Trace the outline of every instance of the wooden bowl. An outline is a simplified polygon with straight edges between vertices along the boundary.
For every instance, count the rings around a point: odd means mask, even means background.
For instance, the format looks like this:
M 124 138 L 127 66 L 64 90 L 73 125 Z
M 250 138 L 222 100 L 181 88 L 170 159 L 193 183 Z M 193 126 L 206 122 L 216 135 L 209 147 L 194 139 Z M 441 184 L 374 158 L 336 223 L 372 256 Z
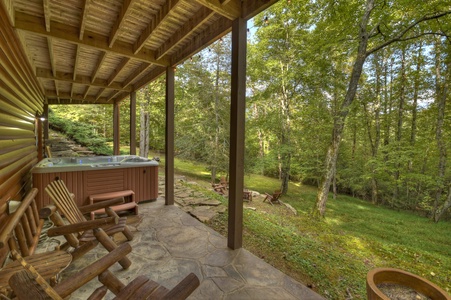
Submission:
M 391 284 L 397 284 L 409 287 L 422 294 L 434 300 L 451 300 L 450 295 L 433 283 L 419 276 L 402 270 L 391 268 L 377 268 L 368 272 L 366 281 L 367 293 L 367 300 L 391 300 L 376 286 L 384 283 Z

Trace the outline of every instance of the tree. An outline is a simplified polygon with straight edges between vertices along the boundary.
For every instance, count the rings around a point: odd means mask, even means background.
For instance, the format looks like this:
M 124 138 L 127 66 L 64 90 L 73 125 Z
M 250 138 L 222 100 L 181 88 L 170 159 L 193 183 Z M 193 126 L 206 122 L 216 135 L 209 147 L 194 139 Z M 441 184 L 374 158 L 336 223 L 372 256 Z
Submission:
M 437 20 L 451 13 L 448 7 L 442 3 L 442 7 L 433 5 L 432 7 L 425 6 L 414 13 L 423 13 L 420 17 L 413 15 L 409 16 L 407 23 L 405 17 L 401 12 L 402 7 L 393 7 L 395 3 L 379 3 L 375 0 L 367 0 L 364 7 L 359 25 L 358 42 L 357 52 L 355 56 L 349 83 L 345 97 L 336 116 L 335 117 L 331 143 L 328 150 L 325 163 L 326 167 L 322 183 L 317 195 L 315 206 L 312 212 L 313 216 L 319 216 L 324 217 L 326 208 L 326 204 L 331 183 L 333 177 L 335 172 L 339 148 L 347 115 L 348 115 L 350 106 L 355 98 L 359 82 L 365 61 L 368 56 L 396 42 L 413 39 L 428 34 L 441 34 L 443 33 L 426 31 L 419 26 L 423 23 L 432 20 Z M 447 10 L 430 12 L 426 9 L 442 8 Z M 387 11 L 399 12 L 398 17 L 393 13 L 389 18 Z M 381 28 L 392 28 L 391 32 L 384 33 Z M 378 38 L 375 41 L 368 50 L 370 39 Z M 377 6 L 379 6 L 379 10 L 377 15 L 374 11 Z M 419 30 L 419 33 L 413 30 Z

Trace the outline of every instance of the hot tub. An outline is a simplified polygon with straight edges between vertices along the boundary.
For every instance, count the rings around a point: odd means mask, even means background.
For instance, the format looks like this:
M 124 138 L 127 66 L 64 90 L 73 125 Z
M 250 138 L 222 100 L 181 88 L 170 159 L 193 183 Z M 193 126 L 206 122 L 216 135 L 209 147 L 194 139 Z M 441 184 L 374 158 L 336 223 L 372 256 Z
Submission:
M 66 184 L 69 190 L 75 194 L 75 200 L 78 206 L 89 204 L 89 195 L 126 190 L 133 190 L 135 193 L 135 201 L 139 203 L 140 201 L 155 200 L 158 196 L 158 161 L 133 155 L 121 155 L 119 156 L 72 157 L 50 158 L 42 159 L 32 170 L 33 186 L 39 190 L 35 200 L 39 209 L 51 203 L 50 199 L 45 191 L 45 187 L 52 181 L 58 179 L 62 179 Z

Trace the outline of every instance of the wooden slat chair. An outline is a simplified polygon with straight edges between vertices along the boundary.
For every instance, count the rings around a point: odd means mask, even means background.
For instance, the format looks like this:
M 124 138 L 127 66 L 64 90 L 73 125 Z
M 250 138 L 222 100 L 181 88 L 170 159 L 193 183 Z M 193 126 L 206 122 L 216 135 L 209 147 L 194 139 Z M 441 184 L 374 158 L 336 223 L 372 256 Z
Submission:
M 188 275 L 177 285 L 173 289 L 169 290 L 163 286 L 143 276 L 139 276 L 127 285 L 125 285 L 107 269 L 116 261 L 127 254 L 131 251 L 131 246 L 127 243 L 125 243 L 95 262 L 53 287 L 49 286 L 32 267 L 24 262 L 25 269 L 11 277 L 9 282 L 16 295 L 18 300 L 39 299 L 62 299 L 67 297 L 88 282 L 98 276 L 100 280 L 104 285 L 94 290 L 88 300 L 103 299 L 109 288 L 116 296 L 114 299 L 120 300 L 129 299 L 166 299 L 177 300 L 186 299 L 200 284 L 198 277 L 192 273 Z
M 72 260 L 72 256 L 67 252 L 59 250 L 46 252 L 35 254 L 44 223 L 44 219 L 40 218 L 35 200 L 38 190 L 34 187 L 26 195 L 19 203 L 20 203 L 15 211 L 8 215 L 0 223 L 0 251 L 6 253 L 1 258 L 2 260 L 7 258 L 10 249 L 19 253 L 33 263 L 45 279 L 53 283 L 57 280 L 58 274 L 68 266 Z M 8 281 L 11 276 L 22 269 L 21 264 L 17 261 L 11 261 L 8 259 L 7 264 L 0 269 L 0 297 L 9 295 L 11 292 Z
M 227 195 L 228 191 L 228 183 L 225 176 L 221 176 L 220 181 L 218 184 L 212 184 L 214 191 L 222 195 Z
M 109 252 L 117 247 L 116 243 L 109 237 L 115 234 L 121 232 L 129 241 L 133 239 L 133 235 L 126 224 L 126 217 L 119 218 L 118 216 L 109 206 L 116 205 L 119 203 L 123 203 L 124 199 L 115 199 L 108 201 L 103 201 L 95 204 L 78 207 L 77 206 L 71 194 L 62 180 L 57 180 L 50 183 L 45 189 L 54 203 L 58 211 L 51 210 L 56 210 L 51 206 L 46 207 L 51 211 L 49 214 L 51 219 L 56 227 L 49 229 L 47 233 L 50 236 L 64 235 L 67 241 L 66 246 L 71 246 L 76 249 L 72 253 L 74 259 L 80 257 L 93 248 L 100 242 Z M 95 220 L 87 220 L 83 214 L 99 209 L 104 207 L 109 217 Z M 131 261 L 125 257 L 118 261 L 125 270 L 131 265 Z M 71 225 L 67 225 L 58 212 L 61 212 Z
M 282 204 L 281 203 L 279 199 L 282 193 L 280 190 L 276 190 L 272 195 L 267 193 L 265 193 L 266 196 L 263 202 L 268 201 L 272 206 L 275 203 L 280 204 Z

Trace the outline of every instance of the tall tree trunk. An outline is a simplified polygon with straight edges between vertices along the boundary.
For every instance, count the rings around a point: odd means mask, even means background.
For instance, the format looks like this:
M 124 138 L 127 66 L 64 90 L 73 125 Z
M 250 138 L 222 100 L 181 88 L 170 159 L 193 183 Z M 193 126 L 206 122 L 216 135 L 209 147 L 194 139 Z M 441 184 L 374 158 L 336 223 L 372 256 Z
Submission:
M 141 106 L 140 119 L 140 145 L 139 156 L 148 158 L 149 146 L 149 142 L 150 120 L 150 116 L 148 110 L 150 103 L 150 86 L 148 86 L 148 87 L 144 89 L 144 97 L 145 101 L 142 107 Z
M 216 68 L 215 89 L 214 109 L 215 115 L 215 124 L 214 147 L 214 151 L 212 160 L 211 165 L 211 183 L 214 184 L 216 180 L 217 165 L 219 158 L 219 139 L 220 131 L 219 133 L 220 128 L 219 121 L 219 90 L 220 68 L 220 54 L 217 50 Z
M 436 43 L 436 86 L 437 108 L 437 114 L 436 137 L 437 146 L 439 154 L 439 161 L 437 173 L 437 187 L 436 194 L 433 207 L 433 217 L 436 222 L 439 220 L 440 211 L 439 207 L 441 200 L 442 195 L 445 182 L 446 158 L 446 143 L 443 139 L 443 127 L 445 112 L 445 107 L 447 95 L 447 83 L 449 79 L 446 74 L 442 80 L 441 68 L 440 51 L 441 46 L 439 40 Z M 445 71 L 445 73 L 448 73 L 448 67 Z
M 404 112 L 405 96 L 406 73 L 406 69 L 405 52 L 406 52 L 405 47 L 402 47 L 401 60 L 401 78 L 399 90 L 398 115 L 396 133 L 396 144 L 398 156 L 399 159 L 401 149 L 402 133 Z M 400 171 L 401 165 L 399 160 L 397 160 L 395 168 L 395 172 L 394 176 L 395 186 L 393 197 L 392 206 L 399 206 L 400 204 L 399 198 L 400 190 Z
M 334 117 L 334 126 L 332 136 L 332 140 L 327 152 L 325 166 L 325 175 L 323 179 L 316 198 L 316 202 L 313 210 L 312 215 L 318 217 L 324 217 L 325 213 L 327 200 L 332 178 L 333 178 L 335 171 L 339 148 L 346 118 L 349 112 L 349 107 L 352 103 L 355 97 L 360 77 L 362 72 L 363 66 L 367 56 L 366 50 L 367 50 L 369 35 L 367 28 L 371 13 L 374 7 L 374 0 L 367 0 L 365 12 L 360 23 L 360 30 L 359 34 L 360 40 L 357 55 L 352 70 L 349 86 L 339 112 Z
M 287 92 L 286 87 L 286 82 L 282 79 L 282 86 L 281 106 L 282 122 L 281 145 L 281 190 L 282 194 L 286 194 L 288 191 L 288 186 L 291 170 L 291 155 L 292 157 L 291 148 L 291 122 L 290 101 L 290 97 Z M 282 78 L 286 78 L 284 75 L 288 70 L 289 66 L 282 63 L 281 65 L 282 73 Z
M 416 68 L 414 78 L 414 88 L 413 95 L 411 112 L 412 118 L 411 124 L 410 145 L 413 150 L 416 142 L 417 126 L 417 119 L 418 99 L 420 84 L 420 73 L 422 65 L 422 48 L 423 44 L 420 40 L 418 48 L 418 52 L 416 64 Z M 418 182 L 416 186 L 417 194 L 415 195 L 411 195 L 409 185 L 407 191 L 407 199 L 411 199 L 409 205 L 410 205 L 411 209 L 415 208 L 418 201 L 420 187 Z M 409 173 L 412 173 L 413 167 L 413 159 L 411 158 L 408 163 L 408 169 Z

